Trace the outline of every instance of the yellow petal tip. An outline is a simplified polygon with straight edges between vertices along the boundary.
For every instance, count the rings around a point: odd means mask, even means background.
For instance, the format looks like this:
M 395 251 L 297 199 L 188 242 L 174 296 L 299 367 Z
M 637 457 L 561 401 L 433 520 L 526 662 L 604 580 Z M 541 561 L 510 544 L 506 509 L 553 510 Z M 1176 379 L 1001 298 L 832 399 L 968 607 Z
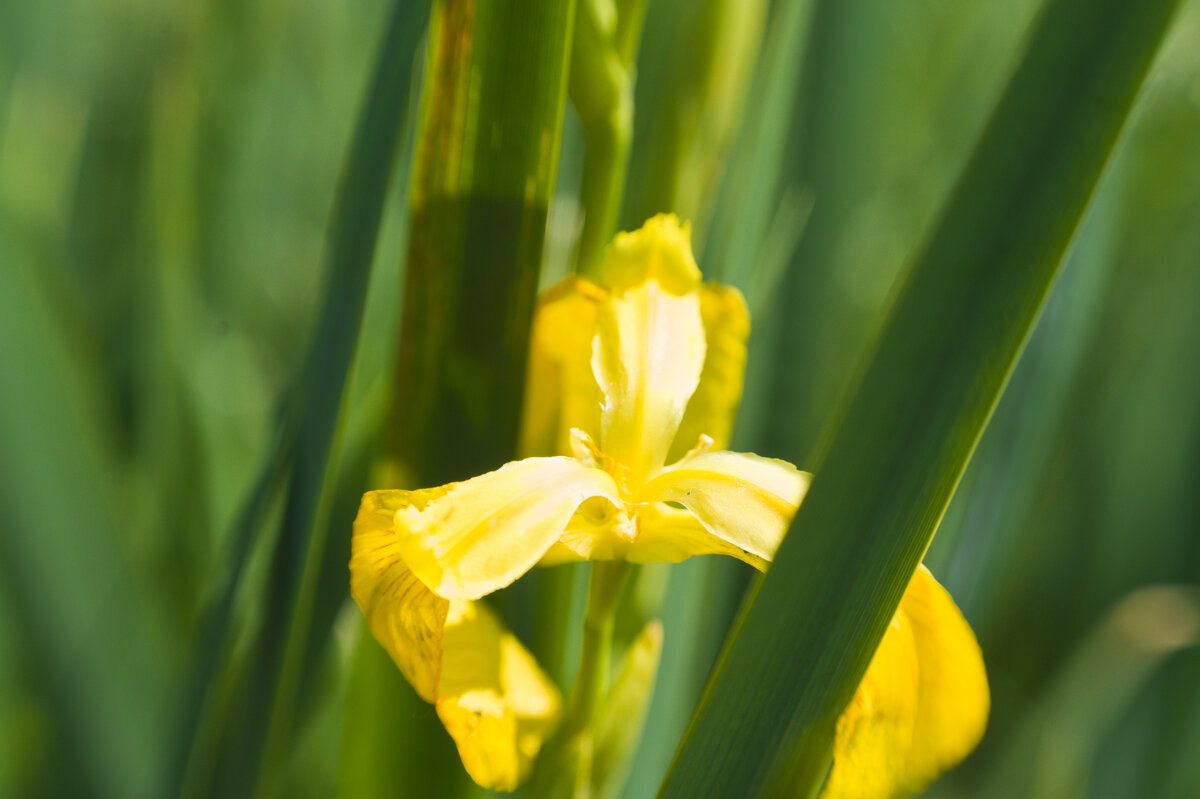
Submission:
M 618 233 L 607 249 L 601 269 L 602 279 L 606 287 L 619 291 L 639 285 L 651 279 L 656 280 L 665 291 L 677 295 L 686 294 L 696 289 L 700 282 L 701 276 L 691 248 L 689 223 L 681 222 L 674 214 L 660 214 L 651 218 L 638 231 Z

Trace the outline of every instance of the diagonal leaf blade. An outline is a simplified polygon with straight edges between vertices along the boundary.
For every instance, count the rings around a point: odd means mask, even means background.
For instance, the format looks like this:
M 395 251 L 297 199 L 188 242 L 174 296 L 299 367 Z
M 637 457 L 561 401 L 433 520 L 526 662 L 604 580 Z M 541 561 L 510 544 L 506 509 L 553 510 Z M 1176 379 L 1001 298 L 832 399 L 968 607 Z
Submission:
M 286 755 L 312 622 L 314 595 L 320 572 L 331 496 L 338 472 L 337 455 L 349 374 L 358 340 L 379 227 L 409 107 L 408 96 L 413 57 L 423 26 L 412 22 L 424 16 L 426 4 L 396 0 L 348 155 L 330 225 L 325 299 L 304 366 L 279 411 L 278 443 L 240 516 L 220 592 L 205 624 L 205 650 L 199 653 L 182 719 L 188 741 L 182 746 L 196 759 L 198 746 L 204 747 L 201 708 L 218 683 L 219 640 L 228 648 L 233 632 L 233 601 L 270 499 L 291 465 L 281 529 L 270 569 L 264 622 L 248 656 L 232 665 L 239 701 L 219 748 L 221 791 L 249 795 L 255 786 L 274 785 Z M 210 778 L 193 764 L 191 774 L 183 763 L 172 778 L 187 791 L 207 792 L 197 781 Z
M 1108 157 L 1177 2 L 1161 0 L 1132 4 L 1117 0 L 1050 0 L 1033 26 L 1026 51 L 950 200 L 896 295 L 870 358 L 830 426 L 816 463 L 816 478 L 771 571 L 752 593 L 662 789 L 661 796 L 816 794 L 828 766 L 836 721 L 862 677 L 877 644 L 931 538 L 1048 291 L 1069 240 Z

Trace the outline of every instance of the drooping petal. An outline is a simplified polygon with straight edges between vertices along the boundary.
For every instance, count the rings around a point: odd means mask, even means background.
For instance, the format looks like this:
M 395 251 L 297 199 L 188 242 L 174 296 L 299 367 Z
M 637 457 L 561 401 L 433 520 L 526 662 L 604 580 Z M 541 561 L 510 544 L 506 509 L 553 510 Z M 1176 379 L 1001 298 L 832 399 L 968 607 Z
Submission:
M 713 283 L 704 283 L 699 290 L 701 314 L 705 334 L 706 352 L 699 383 L 691 397 L 666 462 L 673 462 L 681 458 L 696 445 L 702 435 L 706 435 L 714 441 L 713 449 L 721 450 L 728 447 L 738 406 L 741 400 L 747 356 L 747 341 L 750 331 L 749 312 L 741 292 L 735 288 Z
M 677 502 L 686 507 L 712 536 L 735 547 L 744 554 L 736 556 L 760 568 L 773 557 L 807 489 L 811 477 L 785 461 L 761 457 L 756 455 L 719 451 L 690 456 L 654 474 L 644 486 L 636 499 L 641 502 Z M 690 541 L 698 547 L 697 555 L 717 550 L 701 547 L 701 538 L 681 537 L 681 546 Z
M 840 718 L 836 734 L 833 765 L 820 799 L 898 799 L 922 790 L 940 774 L 958 763 L 975 747 L 983 733 L 989 709 L 989 696 L 982 656 L 974 636 L 951 597 L 922 564 L 916 572 L 853 700 Z
M 591 359 L 599 306 L 605 295 L 604 290 L 586 280 L 569 277 L 544 293 L 539 300 L 533 319 L 519 451 L 524 456 L 571 455 L 571 430 L 578 427 L 593 437 L 599 436 L 601 395 L 591 368 Z
M 478 784 L 494 790 L 512 791 L 527 777 L 542 743 L 552 730 L 561 709 L 560 693 L 533 658 L 484 603 L 452 601 L 443 638 L 445 650 L 436 709 L 440 719 L 456 743 L 464 767 Z
M 892 620 L 851 702 L 838 720 L 834 744 L 834 761 L 819 799 L 895 799 L 903 795 L 905 761 L 911 751 L 919 697 L 919 677 L 917 653 L 910 622 L 901 610 Z
M 627 468 L 634 482 L 664 463 L 688 402 L 697 386 L 704 361 L 705 345 L 698 292 L 699 276 L 687 239 L 687 231 L 672 217 L 655 217 L 637 232 L 619 234 L 606 252 L 603 273 L 610 295 L 601 303 L 591 365 L 603 397 L 600 449 Z
M 512 790 L 527 774 L 539 748 L 560 714 L 560 693 L 532 657 L 484 604 L 440 598 L 415 577 L 402 560 L 393 521 L 409 499 L 407 491 L 379 491 L 366 494 L 355 523 L 351 564 L 351 590 L 373 633 L 421 697 L 435 705 L 440 719 L 455 742 L 466 770 L 481 786 L 497 790 Z
M 429 703 L 437 698 L 437 683 L 441 668 L 442 636 L 450 602 L 432 593 L 403 562 L 393 524 L 396 512 L 406 505 L 408 491 L 373 491 L 364 495 L 354 526 L 351 563 L 351 595 L 359 606 L 374 636 L 387 651 L 418 694 Z
M 399 555 L 417 578 L 439 595 L 448 599 L 476 599 L 507 585 L 533 567 L 562 534 L 579 506 L 590 497 L 603 497 L 618 505 L 617 488 L 609 474 L 565 456 L 519 460 L 470 480 L 433 489 L 403 493 L 402 506 L 395 514 L 394 524 Z
M 911 622 L 917 653 L 920 679 L 918 708 L 911 753 L 906 762 L 906 790 L 910 793 L 922 790 L 939 775 L 955 765 L 974 749 L 984 733 L 990 708 L 990 696 L 982 653 L 973 632 L 952 598 L 922 564 L 910 583 L 901 603 L 901 610 Z

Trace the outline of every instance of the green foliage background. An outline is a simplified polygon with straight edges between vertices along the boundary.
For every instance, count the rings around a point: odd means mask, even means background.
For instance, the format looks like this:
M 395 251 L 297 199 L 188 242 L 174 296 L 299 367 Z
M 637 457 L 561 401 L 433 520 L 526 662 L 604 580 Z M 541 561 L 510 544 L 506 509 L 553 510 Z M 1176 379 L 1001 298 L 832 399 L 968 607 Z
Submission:
M 407 238 L 406 197 L 426 6 L 382 2 L 63 0 L 0 6 L 0 796 L 143 796 L 274 791 L 290 796 L 472 794 L 435 719 L 361 634 L 342 576 L 354 503 L 385 440 Z M 991 729 L 978 751 L 928 795 L 1191 799 L 1200 793 L 1200 654 L 1196 651 L 1200 550 L 1200 2 L 1183 2 L 1079 228 L 1047 305 L 926 558 L 979 634 L 994 690 Z M 893 284 L 937 216 L 1014 67 L 1039 4 L 829 0 L 765 3 L 738 50 L 705 60 L 720 38 L 681 0 L 650 0 L 639 56 L 633 149 L 621 225 L 631 227 L 668 202 L 694 217 L 702 270 L 745 289 L 755 315 L 750 372 L 735 448 L 805 460 L 879 324 Z M 700 559 L 674 567 L 661 590 L 666 640 L 660 679 L 626 795 L 653 796 L 666 771 L 750 576 L 741 565 Z M 324 282 L 353 261 L 359 228 L 332 228 L 338 191 L 386 31 L 398 31 L 385 96 L 402 97 L 394 147 L 376 145 L 362 179 L 389 189 L 353 368 L 311 355 L 313 336 L 348 335 Z M 569 269 L 584 152 L 582 124 L 568 107 L 542 276 L 545 285 Z M 277 575 L 297 492 L 311 497 L 315 550 L 294 555 L 314 573 L 310 610 L 298 619 L 278 598 L 302 591 Z M 315 478 L 282 467 L 313 453 L 302 424 L 326 400 L 345 407 Z M 733 145 L 710 166 L 670 165 L 661 148 L 726 124 Z M 724 99 L 716 75 L 750 52 L 743 105 Z M 270 738 L 264 767 L 239 759 L 241 736 Z M 679 168 L 709 176 L 680 195 L 665 187 Z M 291 633 L 266 657 L 261 631 L 283 620 Z M 279 673 L 295 683 L 293 700 L 277 697 Z

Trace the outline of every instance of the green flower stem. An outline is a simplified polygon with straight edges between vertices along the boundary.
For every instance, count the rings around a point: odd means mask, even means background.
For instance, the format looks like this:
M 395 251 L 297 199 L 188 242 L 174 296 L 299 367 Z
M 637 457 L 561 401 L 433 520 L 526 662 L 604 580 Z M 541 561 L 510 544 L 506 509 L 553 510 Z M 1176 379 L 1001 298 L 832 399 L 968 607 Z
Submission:
M 576 672 L 582 637 L 582 625 L 580 621 L 586 604 L 588 564 L 582 563 L 541 570 L 537 574 L 537 625 L 533 642 L 533 651 L 542 667 L 558 685 L 566 685 Z
M 547 799 L 561 799 L 592 796 L 595 788 L 594 753 L 596 727 L 604 713 L 609 691 L 609 674 L 613 649 L 616 612 L 636 566 L 623 561 L 598 561 L 590 565 L 589 596 L 583 624 L 580 663 L 564 718 L 558 730 L 540 754 L 529 787 L 530 795 Z
M 615 612 L 634 566 L 624 561 L 597 561 L 592 567 L 588 605 L 584 622 L 582 651 L 579 672 L 573 689 L 567 716 L 562 727 L 565 741 L 589 727 L 596 716 L 608 686 L 608 678 L 612 649 Z

